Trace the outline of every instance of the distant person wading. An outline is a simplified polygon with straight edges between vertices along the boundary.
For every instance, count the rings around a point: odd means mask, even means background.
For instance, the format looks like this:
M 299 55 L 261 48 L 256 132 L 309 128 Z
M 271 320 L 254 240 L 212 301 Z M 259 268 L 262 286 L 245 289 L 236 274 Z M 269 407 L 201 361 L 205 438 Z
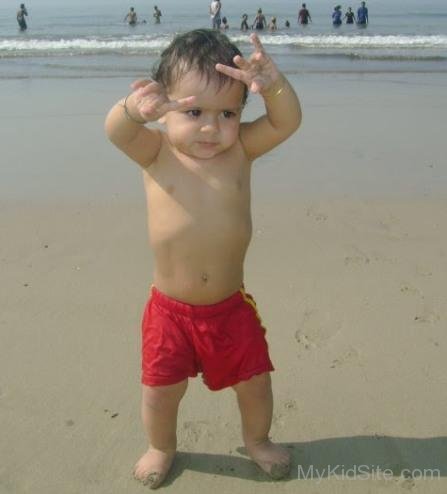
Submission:
M 158 24 L 160 23 L 160 19 L 162 15 L 162 14 L 159 8 L 155 4 L 154 9 L 154 11 L 153 16 L 155 20 L 155 23 Z
M 302 25 L 307 25 L 310 19 L 310 21 L 312 21 L 309 10 L 307 8 L 305 2 L 304 4 L 303 2 L 302 7 L 298 14 L 298 23 Z
M 27 29 L 27 24 L 25 18 L 25 16 L 29 16 L 26 9 L 25 4 L 22 3 L 17 13 L 17 21 L 21 31 L 23 31 Z
M 369 20 L 368 17 L 368 9 L 366 6 L 364 1 L 362 1 L 360 6 L 357 12 L 357 24 L 361 26 L 365 26 L 367 25 Z
M 336 27 L 340 26 L 342 23 L 342 14 L 341 7 L 342 6 L 338 5 L 334 7 L 334 10 L 332 14 L 332 18 L 333 26 Z
M 351 7 L 349 7 L 347 12 L 346 12 L 344 17 L 346 20 L 346 24 L 354 24 L 355 16 L 354 12 L 353 12 Z
M 218 0 L 213 0 L 210 5 L 209 10 L 210 15 L 211 19 L 211 24 L 213 29 L 220 29 L 221 21 L 221 2 Z
M 131 25 L 133 26 L 137 24 L 137 15 L 134 9 L 134 7 L 131 7 L 127 15 L 125 16 L 124 21 L 127 21 L 129 25 Z
M 262 12 L 262 8 L 258 8 L 257 14 L 251 27 L 257 30 L 262 30 L 266 28 L 267 22 L 265 17 Z

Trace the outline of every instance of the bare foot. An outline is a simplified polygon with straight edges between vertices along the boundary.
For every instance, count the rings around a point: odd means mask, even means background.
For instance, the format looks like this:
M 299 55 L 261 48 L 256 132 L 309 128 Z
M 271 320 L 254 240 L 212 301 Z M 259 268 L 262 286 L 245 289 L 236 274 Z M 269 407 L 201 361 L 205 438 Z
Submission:
M 167 453 L 150 447 L 149 449 L 139 460 L 135 466 L 134 471 L 134 477 L 145 485 L 152 489 L 155 489 L 161 485 L 165 478 L 171 466 L 175 455 L 175 451 L 169 452 Z
M 254 462 L 265 472 L 275 480 L 281 479 L 287 476 L 290 471 L 290 453 L 283 447 L 273 443 L 269 439 L 263 443 L 250 445 L 246 445 L 248 453 Z

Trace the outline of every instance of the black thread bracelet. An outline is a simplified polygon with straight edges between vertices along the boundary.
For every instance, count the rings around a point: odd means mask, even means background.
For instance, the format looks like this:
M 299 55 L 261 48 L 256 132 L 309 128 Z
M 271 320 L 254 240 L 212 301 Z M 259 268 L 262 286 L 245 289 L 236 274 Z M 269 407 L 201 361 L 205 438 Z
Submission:
M 125 115 L 127 120 L 129 120 L 140 125 L 142 125 L 146 123 L 145 121 L 140 121 L 134 118 L 130 113 L 127 106 L 127 101 L 128 97 L 133 93 L 129 93 L 124 100 L 124 101 L 123 105 L 121 105 L 124 109 Z

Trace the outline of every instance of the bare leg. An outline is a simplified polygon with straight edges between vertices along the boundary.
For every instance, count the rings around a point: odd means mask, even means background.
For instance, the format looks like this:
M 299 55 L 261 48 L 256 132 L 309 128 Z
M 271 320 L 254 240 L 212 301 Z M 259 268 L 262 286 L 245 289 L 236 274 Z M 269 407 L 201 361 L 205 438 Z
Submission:
M 177 427 L 177 414 L 180 401 L 186 391 L 188 380 L 186 379 L 177 384 L 165 386 L 143 386 L 142 393 L 142 420 L 150 443 L 149 448 L 136 464 L 133 476 L 152 489 L 157 488 L 164 480 L 174 459 L 177 443 L 176 431 Z
M 260 467 L 274 479 L 279 479 L 288 475 L 290 468 L 290 453 L 284 448 L 271 442 L 268 435 L 271 426 L 273 411 L 273 400 L 270 375 L 269 372 L 253 376 L 250 380 L 240 382 L 232 387 L 236 392 L 241 415 L 243 440 L 250 456 Z

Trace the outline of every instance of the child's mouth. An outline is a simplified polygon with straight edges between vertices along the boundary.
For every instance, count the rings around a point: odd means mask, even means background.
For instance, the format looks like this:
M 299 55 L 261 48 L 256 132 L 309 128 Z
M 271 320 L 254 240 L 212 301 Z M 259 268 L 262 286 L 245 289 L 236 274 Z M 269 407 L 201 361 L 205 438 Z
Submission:
M 199 141 L 198 144 L 203 147 L 213 148 L 213 147 L 217 146 L 218 143 L 214 142 L 211 142 Z

